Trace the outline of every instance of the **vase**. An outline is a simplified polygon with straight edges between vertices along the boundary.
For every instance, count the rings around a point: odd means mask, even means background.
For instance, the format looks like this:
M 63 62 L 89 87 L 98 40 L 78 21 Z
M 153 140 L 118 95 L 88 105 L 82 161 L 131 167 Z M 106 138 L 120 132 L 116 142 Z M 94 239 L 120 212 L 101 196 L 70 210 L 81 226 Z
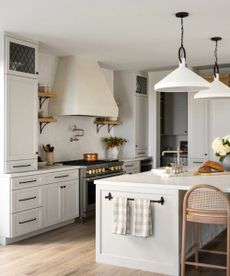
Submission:
M 118 147 L 114 147 L 112 148 L 108 148 L 107 151 L 107 159 L 110 160 L 118 160 L 119 158 L 119 152 L 120 148 Z
M 45 160 L 47 161 L 47 165 L 53 165 L 54 163 L 54 152 L 46 152 Z
M 224 168 L 226 171 L 230 171 L 230 155 L 226 155 L 224 159 L 221 163 Z

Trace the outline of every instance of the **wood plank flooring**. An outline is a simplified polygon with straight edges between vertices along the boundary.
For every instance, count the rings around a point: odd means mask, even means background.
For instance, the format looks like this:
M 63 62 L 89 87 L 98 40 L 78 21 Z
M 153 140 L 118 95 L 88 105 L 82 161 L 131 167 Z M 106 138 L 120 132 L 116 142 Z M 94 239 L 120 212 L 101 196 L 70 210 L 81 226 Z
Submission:
M 3 276 L 75 276 L 147 276 L 160 276 L 160 274 L 153 273 L 107 265 L 99 264 L 95 263 L 95 230 L 94 221 L 92 220 L 82 224 L 77 223 L 69 225 L 59 229 L 51 231 L 29 239 L 7 246 L 0 246 L 0 275 Z M 196 271 L 192 269 L 187 271 L 186 275 L 191 276 L 201 275 L 208 276 L 220 276 L 225 275 L 225 272 L 217 271 L 219 273 L 208 270 Z

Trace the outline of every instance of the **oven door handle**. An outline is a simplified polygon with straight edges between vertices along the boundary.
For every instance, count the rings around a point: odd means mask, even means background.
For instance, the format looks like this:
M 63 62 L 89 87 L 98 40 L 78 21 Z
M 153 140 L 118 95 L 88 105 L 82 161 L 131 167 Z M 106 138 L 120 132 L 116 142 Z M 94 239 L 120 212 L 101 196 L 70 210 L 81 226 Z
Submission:
M 121 173 L 117 173 L 105 175 L 92 177 L 86 178 L 83 179 L 86 181 L 93 181 L 99 179 L 106 178 L 114 176 L 122 175 L 126 173 L 124 172 L 119 172 Z

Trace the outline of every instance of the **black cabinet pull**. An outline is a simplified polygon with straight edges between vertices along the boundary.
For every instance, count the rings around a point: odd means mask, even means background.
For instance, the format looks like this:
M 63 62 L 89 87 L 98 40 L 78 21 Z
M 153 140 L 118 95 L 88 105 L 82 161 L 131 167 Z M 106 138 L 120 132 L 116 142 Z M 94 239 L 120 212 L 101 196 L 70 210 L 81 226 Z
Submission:
M 198 161 L 193 161 L 194 164 L 202 164 L 204 162 Z
M 26 181 L 20 181 L 19 184 L 24 184 L 37 182 L 37 180 L 30 180 Z
M 33 197 L 26 198 L 22 199 L 19 199 L 19 202 L 21 202 L 35 199 L 38 197 L 35 196 Z
M 25 165 L 21 164 L 23 165 L 13 165 L 13 168 L 17 168 L 30 167 L 32 165 L 30 164 L 23 164 Z
M 19 224 L 23 224 L 28 223 L 34 221 L 38 220 L 36 219 L 38 218 L 32 218 L 34 219 L 30 219 L 25 221 L 20 221 Z
M 62 175 L 58 176 L 53 177 L 55 178 L 62 178 L 69 177 L 69 175 Z

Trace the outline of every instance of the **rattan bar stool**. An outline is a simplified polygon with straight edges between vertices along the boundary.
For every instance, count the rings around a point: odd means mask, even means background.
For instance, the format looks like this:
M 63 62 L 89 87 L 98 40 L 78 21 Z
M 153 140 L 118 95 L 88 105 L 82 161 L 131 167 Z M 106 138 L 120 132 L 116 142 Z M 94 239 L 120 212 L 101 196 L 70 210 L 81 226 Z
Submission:
M 196 185 L 188 191 L 185 195 L 183 205 L 182 237 L 181 264 L 181 276 L 185 276 L 185 265 L 191 265 L 196 267 L 202 267 L 222 269 L 226 270 L 226 275 L 230 276 L 230 203 L 228 197 L 219 189 L 213 186 L 209 185 Z M 227 224 L 227 252 L 207 250 L 200 248 L 199 243 L 199 224 Z M 227 265 L 225 266 L 211 264 L 201 263 L 199 262 L 198 253 L 201 252 L 205 252 L 217 254 L 222 254 L 227 255 Z M 187 222 L 194 222 L 194 245 L 186 253 L 187 227 Z M 195 261 L 186 261 L 186 256 L 191 250 L 195 250 Z

